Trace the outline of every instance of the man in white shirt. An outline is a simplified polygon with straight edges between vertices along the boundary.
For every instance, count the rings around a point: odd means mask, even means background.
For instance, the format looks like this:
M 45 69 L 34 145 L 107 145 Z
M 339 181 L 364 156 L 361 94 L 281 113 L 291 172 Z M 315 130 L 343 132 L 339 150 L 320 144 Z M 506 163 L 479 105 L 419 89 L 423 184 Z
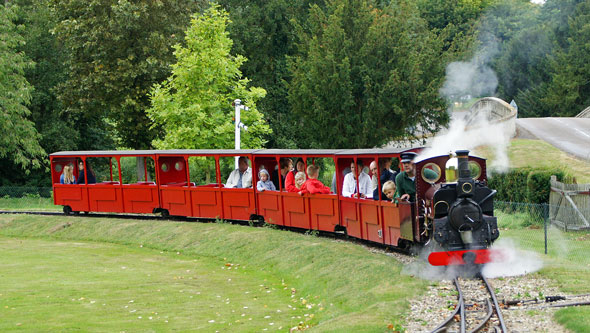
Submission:
M 372 161 L 370 164 L 369 169 L 372 175 L 371 178 L 372 187 L 371 185 L 371 191 L 374 191 L 378 186 L 378 175 L 377 177 L 378 171 L 377 161 Z
M 369 176 L 362 171 L 363 167 L 362 161 L 358 160 L 358 168 L 352 161 L 351 166 L 351 172 L 345 176 L 343 185 L 342 194 L 345 197 L 368 198 L 372 198 L 373 191 L 371 191 L 371 180 Z M 357 191 L 357 175 L 358 177 L 360 191 Z
M 238 160 L 238 168 L 231 172 L 229 176 L 225 185 L 226 188 L 252 188 L 252 171 L 249 166 L 249 162 L 248 158 L 244 156 L 240 156 Z

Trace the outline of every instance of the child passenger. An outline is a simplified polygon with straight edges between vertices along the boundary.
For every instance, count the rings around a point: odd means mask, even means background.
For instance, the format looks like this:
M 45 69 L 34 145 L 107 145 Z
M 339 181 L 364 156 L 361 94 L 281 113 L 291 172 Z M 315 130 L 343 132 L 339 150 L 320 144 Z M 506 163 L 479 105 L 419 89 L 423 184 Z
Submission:
M 63 184 L 74 184 L 76 183 L 73 175 L 73 166 L 71 165 L 67 165 L 65 166 L 64 166 L 62 174 L 60 177 L 60 183 Z
M 301 190 L 302 185 L 303 185 L 306 180 L 306 176 L 304 172 L 297 172 L 297 173 L 294 178 L 295 180 L 295 185 L 298 190 Z
M 319 167 L 314 165 L 309 165 L 307 169 L 307 174 L 309 178 L 305 182 L 301 187 L 301 189 L 298 193 L 301 195 L 306 193 L 315 194 L 317 193 L 322 194 L 330 194 L 331 192 L 330 187 L 326 186 L 317 179 L 319 172 Z
M 276 188 L 272 181 L 269 180 L 269 174 L 267 170 L 262 168 L 259 172 L 259 179 L 260 179 L 257 183 L 257 190 L 261 192 L 268 190 L 272 191 L 276 191 Z
M 385 195 L 387 197 L 387 201 L 392 201 L 390 202 L 397 203 L 398 201 L 396 197 L 395 199 L 396 187 L 396 183 L 390 180 L 384 183 L 382 187 L 382 191 Z

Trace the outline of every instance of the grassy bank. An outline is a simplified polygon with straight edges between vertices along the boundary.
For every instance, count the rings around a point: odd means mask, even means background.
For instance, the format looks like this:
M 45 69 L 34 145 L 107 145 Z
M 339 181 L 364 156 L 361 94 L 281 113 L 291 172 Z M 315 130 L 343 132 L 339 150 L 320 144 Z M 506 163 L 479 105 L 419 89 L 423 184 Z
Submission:
M 399 325 L 408 311 L 407 299 L 419 295 L 427 282 L 419 280 L 400 274 L 401 264 L 391 257 L 370 252 L 358 245 L 266 228 L 255 228 L 224 224 L 180 223 L 165 221 L 137 221 L 76 217 L 0 216 L 0 235 L 4 237 L 59 241 L 86 241 L 124 245 L 124 251 L 150 251 L 154 250 L 176 258 L 181 258 L 192 264 L 191 260 L 204 263 L 204 270 L 219 271 L 228 264 L 234 266 L 239 264 L 239 270 L 243 280 L 266 281 L 266 285 L 277 290 L 277 294 L 283 293 L 275 303 L 275 308 L 287 297 L 287 304 L 297 308 L 300 314 L 294 318 L 321 331 L 385 331 L 390 324 Z M 291 316 L 273 324 L 285 327 L 293 324 Z M 90 325 L 101 318 L 96 316 L 86 319 Z M 43 256 L 45 251 L 33 251 L 32 256 Z M 218 311 L 205 312 L 206 317 L 216 316 Z M 231 290 L 224 286 L 226 294 L 218 295 L 225 299 Z M 171 258 L 158 261 L 180 260 Z
M 543 167 L 563 169 L 570 175 L 576 177 L 578 183 L 590 183 L 590 171 L 589 162 L 575 157 L 564 152 L 544 141 L 539 140 L 521 139 L 512 139 L 508 150 L 508 154 L 511 168 L 528 167 Z M 485 147 L 480 147 L 475 150 L 475 154 L 493 160 L 494 156 L 493 150 Z

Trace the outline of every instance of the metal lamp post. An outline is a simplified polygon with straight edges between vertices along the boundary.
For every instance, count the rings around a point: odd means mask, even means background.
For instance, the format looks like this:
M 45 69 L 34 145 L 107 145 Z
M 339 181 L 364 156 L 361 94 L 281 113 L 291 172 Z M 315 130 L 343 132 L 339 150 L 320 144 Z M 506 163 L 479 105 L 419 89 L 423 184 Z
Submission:
M 235 127 L 234 125 L 235 133 L 235 149 L 240 151 L 241 142 L 240 137 L 242 127 L 246 132 L 248 127 L 241 122 L 240 117 L 241 110 L 247 111 L 250 109 L 246 106 L 241 104 L 241 100 L 239 99 L 234 100 L 235 116 Z M 238 169 L 238 164 L 239 156 L 235 156 L 235 169 Z

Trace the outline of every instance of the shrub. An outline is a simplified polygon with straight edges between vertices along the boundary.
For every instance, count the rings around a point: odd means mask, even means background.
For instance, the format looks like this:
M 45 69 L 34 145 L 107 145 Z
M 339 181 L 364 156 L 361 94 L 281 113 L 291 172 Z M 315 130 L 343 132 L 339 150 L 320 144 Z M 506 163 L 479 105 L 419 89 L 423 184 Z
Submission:
M 492 173 L 488 182 L 489 187 L 498 191 L 496 200 L 510 202 L 536 203 L 537 204 L 549 202 L 550 186 L 550 179 L 552 175 L 556 175 L 558 180 L 562 181 L 568 177 L 564 170 L 553 168 L 532 168 L 526 167 L 513 169 L 506 173 Z

